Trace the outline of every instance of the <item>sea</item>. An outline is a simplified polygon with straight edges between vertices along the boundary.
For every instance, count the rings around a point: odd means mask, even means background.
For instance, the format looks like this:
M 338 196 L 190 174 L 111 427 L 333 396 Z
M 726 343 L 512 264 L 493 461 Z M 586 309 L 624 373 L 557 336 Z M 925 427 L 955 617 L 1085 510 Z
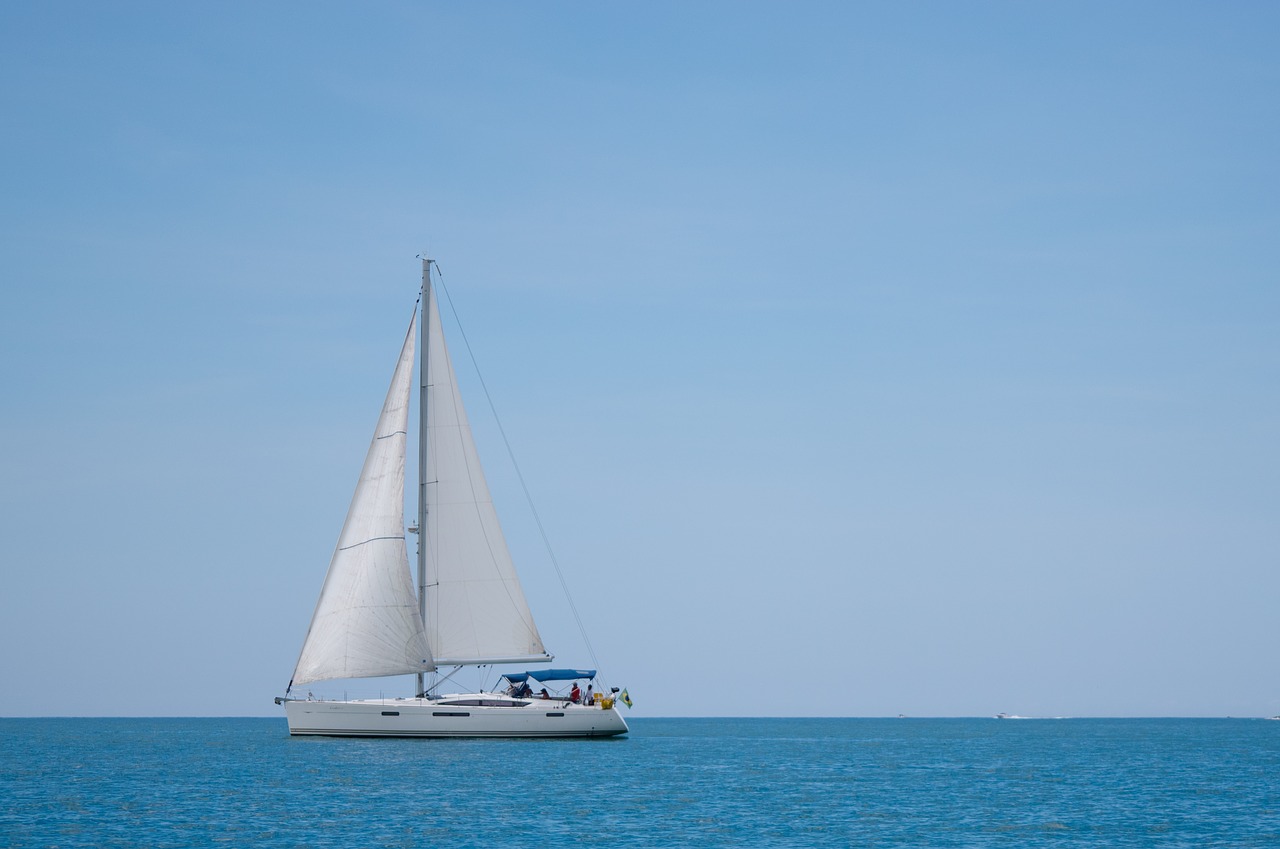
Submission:
M 564 847 L 579 846 L 692 847 L 1280 847 L 1280 722 L 1252 719 L 926 719 L 632 718 L 629 736 L 594 740 L 433 740 L 290 738 L 283 718 L 0 719 L 0 847 Z

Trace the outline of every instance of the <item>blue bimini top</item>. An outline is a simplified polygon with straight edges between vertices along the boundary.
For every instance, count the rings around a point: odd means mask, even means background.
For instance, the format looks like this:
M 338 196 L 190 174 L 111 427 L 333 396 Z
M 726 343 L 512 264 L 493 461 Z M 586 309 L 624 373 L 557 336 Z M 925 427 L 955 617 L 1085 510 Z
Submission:
M 514 683 L 523 682 L 531 678 L 542 682 L 562 680 L 591 679 L 595 677 L 597 670 L 569 669 L 550 669 L 533 672 L 506 673 L 502 677 Z

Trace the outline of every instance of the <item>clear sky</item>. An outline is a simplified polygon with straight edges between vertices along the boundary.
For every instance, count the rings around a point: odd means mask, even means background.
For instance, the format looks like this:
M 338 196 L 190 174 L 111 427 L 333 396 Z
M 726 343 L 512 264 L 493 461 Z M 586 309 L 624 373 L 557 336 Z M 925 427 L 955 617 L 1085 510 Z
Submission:
M 0 372 L 0 685 L 4 715 L 270 715 L 290 676 L 417 294 L 420 251 L 437 258 L 603 669 L 636 698 L 635 715 L 1280 715 L 1280 102 L 1280 7 L 1273 3 L 171 3 L 9 2 L 0 7 L 0 237 L 4 261 Z M 476 393 L 470 403 L 495 496 L 544 639 L 561 666 L 590 663 Z

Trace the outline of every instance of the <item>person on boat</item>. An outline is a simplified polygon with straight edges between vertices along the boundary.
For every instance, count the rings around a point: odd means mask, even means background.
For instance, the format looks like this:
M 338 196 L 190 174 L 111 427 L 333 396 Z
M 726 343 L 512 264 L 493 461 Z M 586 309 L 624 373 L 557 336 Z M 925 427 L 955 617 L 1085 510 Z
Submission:
M 576 704 L 580 702 L 580 690 L 576 680 L 573 684 L 570 694 L 570 701 Z
M 527 698 L 532 696 L 532 690 L 527 680 L 521 684 L 516 694 L 516 698 Z
M 588 684 L 586 695 L 584 703 L 590 706 L 594 704 L 593 686 L 592 684 Z
M 544 686 L 540 692 L 541 699 L 545 700 L 549 700 L 550 698 L 548 690 Z

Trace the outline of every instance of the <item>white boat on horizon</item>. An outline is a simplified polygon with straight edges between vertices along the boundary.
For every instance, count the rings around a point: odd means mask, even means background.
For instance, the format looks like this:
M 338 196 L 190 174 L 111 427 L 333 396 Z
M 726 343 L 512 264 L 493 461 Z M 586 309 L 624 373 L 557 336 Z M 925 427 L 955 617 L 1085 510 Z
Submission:
M 432 259 L 423 259 L 420 387 L 418 521 L 408 532 L 417 534 L 417 589 L 409 570 L 404 513 L 408 419 L 419 312 L 416 306 L 365 462 L 289 686 L 276 703 L 284 706 L 291 735 L 415 737 L 578 737 L 619 735 L 629 731 L 616 706 L 619 699 L 630 706 L 628 692 L 615 688 L 576 700 L 578 680 L 594 681 L 596 669 L 554 669 L 505 673 L 505 690 L 438 693 L 454 672 L 463 667 L 547 663 L 554 658 L 544 647 L 517 576 L 486 483 L 449 356 L 431 280 Z M 413 697 L 342 700 L 292 696 L 294 688 L 315 682 L 415 674 Z M 574 693 L 533 692 L 529 682 L 573 682 Z

